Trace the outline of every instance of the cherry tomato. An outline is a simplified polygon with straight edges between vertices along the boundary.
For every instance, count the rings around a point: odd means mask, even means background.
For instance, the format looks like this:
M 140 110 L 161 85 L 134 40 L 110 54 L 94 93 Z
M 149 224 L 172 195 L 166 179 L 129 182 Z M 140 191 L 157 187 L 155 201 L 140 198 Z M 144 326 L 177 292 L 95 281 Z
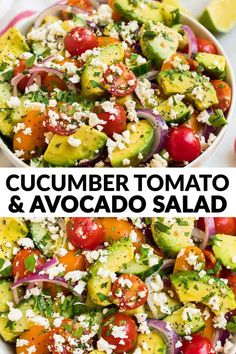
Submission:
M 93 48 L 98 47 L 98 40 L 97 38 L 90 29 L 82 27 L 75 27 L 77 28 L 73 28 L 65 38 L 65 47 L 68 52 L 73 56 L 79 56 L 83 53 L 88 50 L 92 50 Z
M 105 88 L 113 95 L 119 97 L 123 97 L 133 92 L 135 89 L 137 85 L 137 79 L 134 73 L 127 68 L 127 66 L 121 63 L 120 63 L 110 66 L 104 74 L 104 80 Z
M 229 235 L 236 236 L 236 219 L 231 217 L 224 218 L 217 217 L 219 218 L 214 218 L 215 222 L 215 225 L 216 233 Z
M 12 267 L 12 273 L 14 277 L 14 278 L 19 279 L 27 276 L 32 274 L 36 271 L 37 271 L 44 265 L 45 261 L 45 259 L 41 252 L 37 250 L 29 249 L 21 249 L 14 258 L 13 260 Z
M 112 17 L 114 21 L 118 21 L 122 18 L 121 17 L 120 13 L 116 10 L 115 6 L 114 2 L 115 4 L 115 0 L 108 0 L 108 5 L 112 8 L 113 12 Z
M 49 342 L 49 332 L 42 326 L 37 325 L 33 325 L 30 329 L 23 333 L 19 338 L 20 340 L 24 340 L 26 344 L 22 346 L 16 347 L 16 354 L 26 354 L 30 353 L 31 349 L 29 348 L 35 347 L 35 352 L 38 354 L 49 354 L 50 352 L 48 348 Z
M 205 258 L 206 263 L 205 264 L 205 269 L 207 270 L 209 269 L 213 269 L 215 266 L 217 262 L 217 261 L 212 251 L 208 250 L 203 250 L 203 251 Z
M 137 328 L 134 320 L 129 316 L 124 314 L 116 313 L 104 319 L 102 323 L 102 329 L 101 334 L 102 338 L 106 340 L 109 344 L 115 346 L 114 351 L 115 353 L 119 353 L 128 352 L 135 346 L 137 339 Z M 124 333 L 122 340 L 119 335 L 119 337 L 114 336 L 112 331 L 115 326 L 114 333 L 118 326 Z
M 234 292 L 235 298 L 236 296 L 236 274 L 230 274 L 232 275 L 228 275 L 224 277 L 224 278 L 228 280 L 228 285 L 232 290 Z
M 214 107 L 221 109 L 224 113 L 225 112 L 230 108 L 232 100 L 232 92 L 231 88 L 228 84 L 221 80 L 212 80 L 211 82 L 213 85 L 216 91 L 217 96 L 219 103 L 219 104 Z
M 113 301 L 116 304 L 122 309 L 128 310 L 137 308 L 141 306 L 146 302 L 148 295 L 148 289 L 144 282 L 139 278 L 135 275 L 123 274 L 116 280 L 112 287 L 112 291 Z
M 106 36 L 100 36 L 102 37 L 98 37 L 98 46 L 100 47 L 104 47 L 112 44 L 116 44 L 121 43 L 118 39 Z
M 77 249 L 82 249 L 93 250 L 97 248 L 104 240 L 105 234 L 104 229 L 100 222 L 91 218 L 83 218 L 77 217 L 79 218 L 72 218 L 68 221 L 67 226 L 67 235 L 69 240 L 73 246 Z
M 192 340 L 190 341 L 185 340 L 181 343 L 183 344 L 181 348 L 183 354 L 212 354 L 216 353 L 214 352 L 212 344 L 209 339 L 196 334 L 192 336 Z
M 192 129 L 182 125 L 175 128 L 171 129 L 169 134 L 166 147 L 169 154 L 172 159 L 176 161 L 183 161 L 190 162 L 196 159 L 201 153 L 201 145 L 198 137 L 196 137 Z
M 213 42 L 205 39 L 198 38 L 197 41 L 198 47 L 198 51 L 200 52 L 212 54 L 217 54 L 218 52 L 216 47 Z
M 175 70 L 174 62 L 176 58 L 179 58 L 181 66 L 182 65 L 188 65 L 190 66 L 190 70 L 192 70 L 196 71 L 196 70 L 198 67 L 198 63 L 194 60 L 187 58 L 185 55 L 178 53 L 174 54 L 168 60 L 164 61 L 164 62 L 161 68 L 161 71 L 170 70 Z
M 73 6 L 77 6 L 84 10 L 88 12 L 91 12 L 93 10 L 93 6 L 91 2 L 88 0 L 68 0 L 68 4 Z
M 198 264 L 201 269 L 201 266 L 205 260 L 205 258 L 203 252 L 198 247 L 194 246 L 188 246 L 181 250 L 175 261 L 174 272 L 184 271 L 197 270 L 202 270 L 200 269 L 195 269 Z M 195 264 L 189 264 L 188 259 L 188 258 L 191 254 L 196 257 L 196 262 L 193 263 Z
M 103 132 L 105 132 L 108 136 L 108 137 L 112 138 L 114 133 L 120 134 L 126 129 L 127 119 L 126 113 L 125 109 L 120 105 L 118 104 L 114 106 L 114 113 L 106 112 L 102 112 L 98 114 L 98 118 L 103 121 L 107 123 L 101 126 L 103 126 Z
M 47 74 L 42 78 L 41 86 L 45 89 L 50 93 L 56 88 L 62 90 L 60 91 L 64 91 L 67 90 L 67 86 L 64 81 L 57 76 L 53 74 Z
M 19 64 L 15 67 L 13 72 L 13 76 L 17 76 L 19 74 L 24 73 L 22 72 L 26 71 L 26 61 L 24 60 L 20 60 Z M 18 84 L 18 87 L 20 91 L 24 92 L 29 79 L 29 76 L 26 75 Z
M 55 134 L 61 135 L 65 135 L 67 136 L 72 134 L 76 131 L 78 127 L 78 123 L 77 121 L 73 119 L 74 110 L 72 106 L 71 106 L 66 103 L 62 103 L 55 107 L 49 108 L 46 113 L 46 125 L 47 129 Z M 69 122 L 67 117 L 71 117 L 71 118 Z M 74 129 L 71 128 L 74 126 Z

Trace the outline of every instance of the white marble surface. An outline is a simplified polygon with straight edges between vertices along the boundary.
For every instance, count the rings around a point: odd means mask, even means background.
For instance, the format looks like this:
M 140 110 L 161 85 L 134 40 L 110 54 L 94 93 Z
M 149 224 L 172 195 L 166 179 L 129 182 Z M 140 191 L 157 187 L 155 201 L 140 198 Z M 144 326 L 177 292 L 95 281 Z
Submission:
M 223 140 L 215 152 L 213 157 L 212 155 L 203 166 L 207 167 L 236 167 L 236 156 L 234 153 L 234 141 L 236 137 L 236 108 L 235 110 L 235 118 L 232 122 L 225 135 Z M 1 22 L 1 27 L 3 27 L 11 17 L 21 10 L 32 10 L 44 8 L 46 4 L 52 4 L 54 0 L 36 0 L 33 2 L 29 2 L 29 0 L 13 0 L 13 5 L 11 9 Z M 219 40 L 228 54 L 234 69 L 236 70 L 236 27 L 233 31 L 228 34 L 219 36 L 218 37 Z M 209 0 L 183 0 L 183 2 L 192 14 L 197 17 L 202 11 L 209 2 Z M 5 158 L 0 151 L 0 166 L 11 166 L 11 163 Z M 0 0 L 0 7 L 5 8 L 4 2 L 8 4 L 9 0 Z M 0 18 L 2 15 L 1 10 L 0 12 Z

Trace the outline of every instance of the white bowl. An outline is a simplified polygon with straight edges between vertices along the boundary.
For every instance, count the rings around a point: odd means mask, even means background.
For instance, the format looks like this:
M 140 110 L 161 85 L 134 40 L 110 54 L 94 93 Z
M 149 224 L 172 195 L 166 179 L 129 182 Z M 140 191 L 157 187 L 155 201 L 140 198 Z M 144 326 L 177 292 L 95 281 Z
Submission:
M 210 147 L 195 160 L 186 167 L 201 167 L 206 161 L 211 154 L 215 153 L 232 119 L 233 115 L 233 110 L 235 99 L 235 79 L 233 70 L 228 57 L 224 50 L 217 40 L 207 29 L 194 19 L 188 15 L 182 14 L 182 22 L 187 25 L 188 25 L 193 29 L 197 36 L 203 38 L 211 40 L 214 43 L 218 50 L 218 53 L 222 55 L 226 58 L 227 65 L 226 80 L 232 88 L 233 97 L 231 107 L 227 115 L 228 125 L 222 128 L 222 129 L 213 143 Z M 0 137 L 0 147 L 5 155 L 11 162 L 14 166 L 19 167 L 29 167 L 28 165 L 15 156 L 11 150 L 7 146 Z M 20 30 L 25 34 L 27 30 L 32 24 L 35 17 L 34 15 L 33 17 L 24 21 L 18 26 Z

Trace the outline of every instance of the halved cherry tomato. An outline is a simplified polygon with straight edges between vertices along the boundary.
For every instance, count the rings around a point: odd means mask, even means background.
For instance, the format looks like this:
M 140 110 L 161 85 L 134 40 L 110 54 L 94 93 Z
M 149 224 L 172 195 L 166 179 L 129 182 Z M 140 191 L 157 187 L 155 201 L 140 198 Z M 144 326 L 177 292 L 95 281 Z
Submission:
M 167 142 L 166 148 L 169 154 L 172 159 L 179 162 L 182 161 L 190 162 L 196 159 L 201 153 L 201 145 L 198 137 L 194 134 L 193 130 L 183 125 L 181 125 L 170 130 Z
M 207 249 L 203 250 L 203 251 L 205 258 L 206 263 L 205 264 L 205 268 L 206 270 L 211 269 L 213 269 L 215 266 L 217 262 L 217 261 L 213 253 L 209 250 L 205 250 Z
M 229 235 L 236 236 L 236 218 L 229 217 L 225 218 L 221 217 L 223 218 L 217 217 L 219 218 L 214 218 L 215 222 L 215 225 L 216 233 Z
M 78 123 L 77 121 L 73 119 L 74 110 L 72 106 L 71 106 L 66 103 L 59 103 L 57 107 L 52 107 L 47 110 L 46 115 L 46 125 L 47 129 L 55 134 L 62 135 L 70 135 L 74 133 L 77 129 L 78 127 Z M 71 117 L 70 121 L 69 122 L 67 117 Z M 74 129 L 70 128 L 74 126 Z M 66 111 L 66 116 L 65 114 Z
M 78 322 L 77 323 L 72 320 L 66 319 L 62 322 L 61 326 L 53 329 L 49 332 L 49 347 L 50 353 L 57 354 L 71 354 L 75 353 L 76 349 L 78 349 L 78 343 L 80 335 L 86 334 L 86 332 L 84 328 L 80 326 Z M 58 345 L 58 339 L 57 341 L 58 335 L 62 342 L 59 349 Z M 88 340 L 92 342 L 92 339 Z
M 75 65 L 78 69 L 82 67 L 83 67 L 84 63 L 85 64 L 83 60 L 81 59 L 76 59 L 69 57 L 71 58 L 65 58 L 64 60 L 56 62 L 61 66 L 62 66 L 67 63 L 70 63 Z
M 118 39 L 106 36 L 102 36 L 97 38 L 98 42 L 98 46 L 100 47 L 104 47 L 112 44 L 117 44 L 121 42 Z
M 211 312 L 210 315 L 207 319 L 204 320 L 205 324 L 205 325 L 204 329 L 200 332 L 199 333 L 201 336 L 207 338 L 212 342 L 215 336 L 215 329 L 213 320 L 214 316 Z M 203 313 L 206 307 L 200 304 L 195 305 L 200 309 L 202 313 Z
M 16 152 L 16 150 L 22 150 L 24 153 L 20 157 L 25 160 L 29 160 L 33 157 L 38 156 L 45 150 L 46 146 L 45 137 L 45 133 L 48 131 L 46 127 L 45 120 L 45 115 L 37 111 L 30 111 L 26 116 L 23 121 L 25 127 L 14 135 L 13 142 L 13 148 Z M 25 130 L 28 128 L 29 131 Z
M 74 27 L 65 38 L 65 47 L 68 52 L 73 56 L 79 56 L 87 50 L 91 50 L 96 47 L 98 47 L 98 39 L 90 29 L 83 27 Z
M 67 90 L 67 86 L 64 81 L 57 76 L 53 74 L 47 74 L 42 78 L 41 86 L 45 89 L 50 93 L 56 88 L 62 90 L 60 91 L 64 91 Z
M 212 80 L 211 82 L 213 85 L 216 91 L 217 97 L 219 101 L 219 104 L 214 107 L 221 109 L 224 113 L 225 112 L 230 108 L 232 100 L 232 91 L 230 86 L 225 82 L 221 80 Z
M 103 121 L 106 122 L 103 126 L 103 132 L 105 132 L 108 136 L 108 137 L 112 138 L 114 133 L 116 133 L 120 134 L 126 129 L 127 119 L 126 112 L 122 105 L 116 104 L 114 107 L 114 113 L 112 112 L 113 113 L 104 112 L 98 113 L 98 118 Z
M 197 268 L 199 264 L 199 268 L 201 268 L 201 266 L 205 260 L 204 254 L 203 253 L 200 248 L 199 248 L 195 246 L 190 246 L 183 248 L 180 252 L 175 261 L 174 272 L 184 271 L 197 270 L 202 270 L 200 269 L 195 269 Z M 191 257 L 191 254 L 193 257 L 192 262 L 188 260 L 188 257 Z M 194 259 L 196 259 L 195 263 Z M 189 263 L 194 263 L 192 264 Z
M 20 60 L 17 66 L 15 67 L 13 72 L 13 76 L 17 76 L 17 75 L 22 73 L 26 71 L 26 60 Z M 30 77 L 26 75 L 18 84 L 18 87 L 20 91 L 24 92 L 28 82 L 29 78 Z
M 213 42 L 205 39 L 199 38 L 197 38 L 198 50 L 200 52 L 202 52 L 212 54 L 217 54 L 218 52 L 216 47 Z
M 91 12 L 93 10 L 93 6 L 91 2 L 88 0 L 68 0 L 68 4 L 73 6 L 77 6 L 84 10 L 88 12 Z
M 112 8 L 113 12 L 112 17 L 114 21 L 119 21 L 121 19 L 121 15 L 120 14 L 116 9 L 114 3 L 116 1 L 112 0 L 108 0 L 108 3 L 111 8 Z
M 133 243 L 136 250 L 139 250 L 142 244 L 146 242 L 145 236 L 140 229 L 136 228 L 131 222 L 124 220 L 118 220 L 114 218 L 102 218 L 99 220 L 104 229 L 105 235 L 105 239 L 103 240 L 109 243 L 120 240 L 122 238 L 130 238 L 131 233 L 135 233 L 135 240 Z
M 134 73 L 127 68 L 127 66 L 122 63 L 112 65 L 110 68 L 108 68 L 104 74 L 104 78 L 105 88 L 113 95 L 119 97 L 123 97 L 133 92 L 135 89 L 137 85 L 137 79 Z
M 195 61 L 186 57 L 185 55 L 178 53 L 174 54 L 173 54 L 169 59 L 164 62 L 161 68 L 161 71 L 170 70 L 174 70 L 175 68 L 174 64 L 173 63 L 177 57 L 178 58 L 180 59 L 180 64 L 183 65 L 188 65 L 190 66 L 190 70 L 196 70 L 198 66 L 198 63 Z
M 67 236 L 72 245 L 77 249 L 82 249 L 93 250 L 97 248 L 105 239 L 105 232 L 103 227 L 99 220 L 94 220 L 91 218 L 83 218 L 77 217 L 79 218 L 72 218 L 68 220 L 67 227 Z
M 224 278 L 228 280 L 228 285 L 232 290 L 234 292 L 235 298 L 236 296 L 236 274 L 230 274 L 232 275 L 228 275 L 224 277 Z
M 21 249 L 16 255 L 13 260 L 12 265 L 12 274 L 14 278 L 19 279 L 27 276 L 32 274 L 43 266 L 46 261 L 45 258 L 39 250 L 27 249 Z
M 116 280 L 112 287 L 113 302 L 122 309 L 127 310 L 135 309 L 141 306 L 146 302 L 148 295 L 148 289 L 145 283 L 141 279 L 134 275 L 123 274 Z
M 128 352 L 132 350 L 136 343 L 138 334 L 136 325 L 134 320 L 129 316 L 124 314 L 116 313 L 104 319 L 102 323 L 102 329 L 101 334 L 102 338 L 106 340 L 109 344 L 115 346 L 114 352 L 119 353 Z M 122 340 L 119 336 L 114 336 L 112 330 L 115 327 L 119 327 L 124 333 Z
M 193 334 L 191 341 L 184 340 L 182 343 L 183 344 L 181 348 L 182 353 L 185 354 L 215 354 L 212 344 L 209 339 L 201 336 L 202 335 L 195 334 L 194 336 Z
M 30 348 L 35 347 L 35 353 L 40 354 L 49 354 L 50 352 L 48 348 L 49 342 L 49 332 L 42 326 L 37 325 L 33 325 L 30 329 L 23 333 L 19 338 L 21 340 L 25 340 L 27 344 L 25 344 L 22 346 L 16 346 L 16 353 L 19 354 L 27 354 L 31 352 L 32 352 Z
M 186 124 L 186 126 L 193 130 L 193 131 L 196 135 L 200 129 L 201 125 L 197 119 L 197 116 L 198 114 L 194 112 L 191 116 L 191 117 Z

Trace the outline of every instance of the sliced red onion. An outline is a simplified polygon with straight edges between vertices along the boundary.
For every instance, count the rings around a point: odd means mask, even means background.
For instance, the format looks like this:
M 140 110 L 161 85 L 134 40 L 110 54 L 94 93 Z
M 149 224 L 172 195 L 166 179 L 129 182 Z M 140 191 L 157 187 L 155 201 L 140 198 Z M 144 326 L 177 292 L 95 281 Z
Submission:
M 15 304 L 18 305 L 21 299 L 19 297 L 18 293 L 18 289 L 17 288 L 12 290 L 13 299 Z
M 141 163 L 145 163 L 149 161 L 155 153 L 159 153 L 160 151 L 164 149 L 166 143 L 168 132 L 168 127 L 166 123 L 160 115 L 154 114 L 152 110 L 148 109 L 140 109 L 142 110 L 137 110 L 137 115 L 139 118 L 143 118 L 149 121 L 149 123 L 153 126 L 154 130 L 154 141 L 153 146 L 149 154 L 148 155 Z
M 167 325 L 164 321 L 155 319 L 148 319 L 147 322 L 149 327 L 153 330 L 159 333 L 163 338 L 167 346 L 167 354 L 178 354 L 181 350 L 181 348 L 176 348 L 176 345 L 180 338 L 175 331 L 167 329 L 166 327 Z
M 174 266 L 175 262 L 175 259 L 164 259 L 163 262 L 162 266 L 160 267 L 159 271 L 162 270 L 169 268 Z
M 53 258 L 49 260 L 45 263 L 44 264 L 38 271 L 38 272 L 45 271 L 49 269 L 54 266 L 55 266 L 59 263 L 58 259 L 54 258 Z
M 144 75 L 142 76 L 144 77 L 150 81 L 154 80 L 154 78 L 155 80 L 159 72 L 160 71 L 155 70 L 151 70 L 151 71 Z
M 205 231 L 203 231 L 197 228 L 194 228 L 193 231 L 192 235 L 193 237 L 194 238 L 201 242 L 200 246 L 198 246 L 202 249 L 205 249 L 211 236 L 215 235 L 215 223 L 214 218 L 213 218 L 208 217 L 204 218 L 205 227 Z
M 37 13 L 34 11 L 29 10 L 27 11 L 22 12 L 14 17 L 7 25 L 4 29 L 0 31 L 0 36 L 4 34 L 8 29 L 13 27 L 17 25 L 21 20 L 28 18 L 32 16 Z
M 212 341 L 213 348 L 215 348 L 217 344 L 218 341 L 220 341 L 222 346 L 223 345 L 224 345 L 226 340 L 229 336 L 229 332 L 227 330 L 221 329 L 216 329 L 215 332 L 214 336 L 212 340 Z
M 186 25 L 182 25 L 182 29 L 183 29 L 188 39 L 188 53 L 189 59 L 192 55 L 192 53 L 196 53 L 198 52 L 198 48 L 197 39 L 193 31 L 190 27 Z
M 86 11 L 77 6 L 71 6 L 67 4 L 63 4 L 61 3 L 49 7 L 42 11 L 36 19 L 34 24 L 34 28 L 39 28 L 45 18 L 46 17 L 52 15 L 56 15 L 61 11 L 69 9 L 71 12 L 78 13 L 87 13 Z

